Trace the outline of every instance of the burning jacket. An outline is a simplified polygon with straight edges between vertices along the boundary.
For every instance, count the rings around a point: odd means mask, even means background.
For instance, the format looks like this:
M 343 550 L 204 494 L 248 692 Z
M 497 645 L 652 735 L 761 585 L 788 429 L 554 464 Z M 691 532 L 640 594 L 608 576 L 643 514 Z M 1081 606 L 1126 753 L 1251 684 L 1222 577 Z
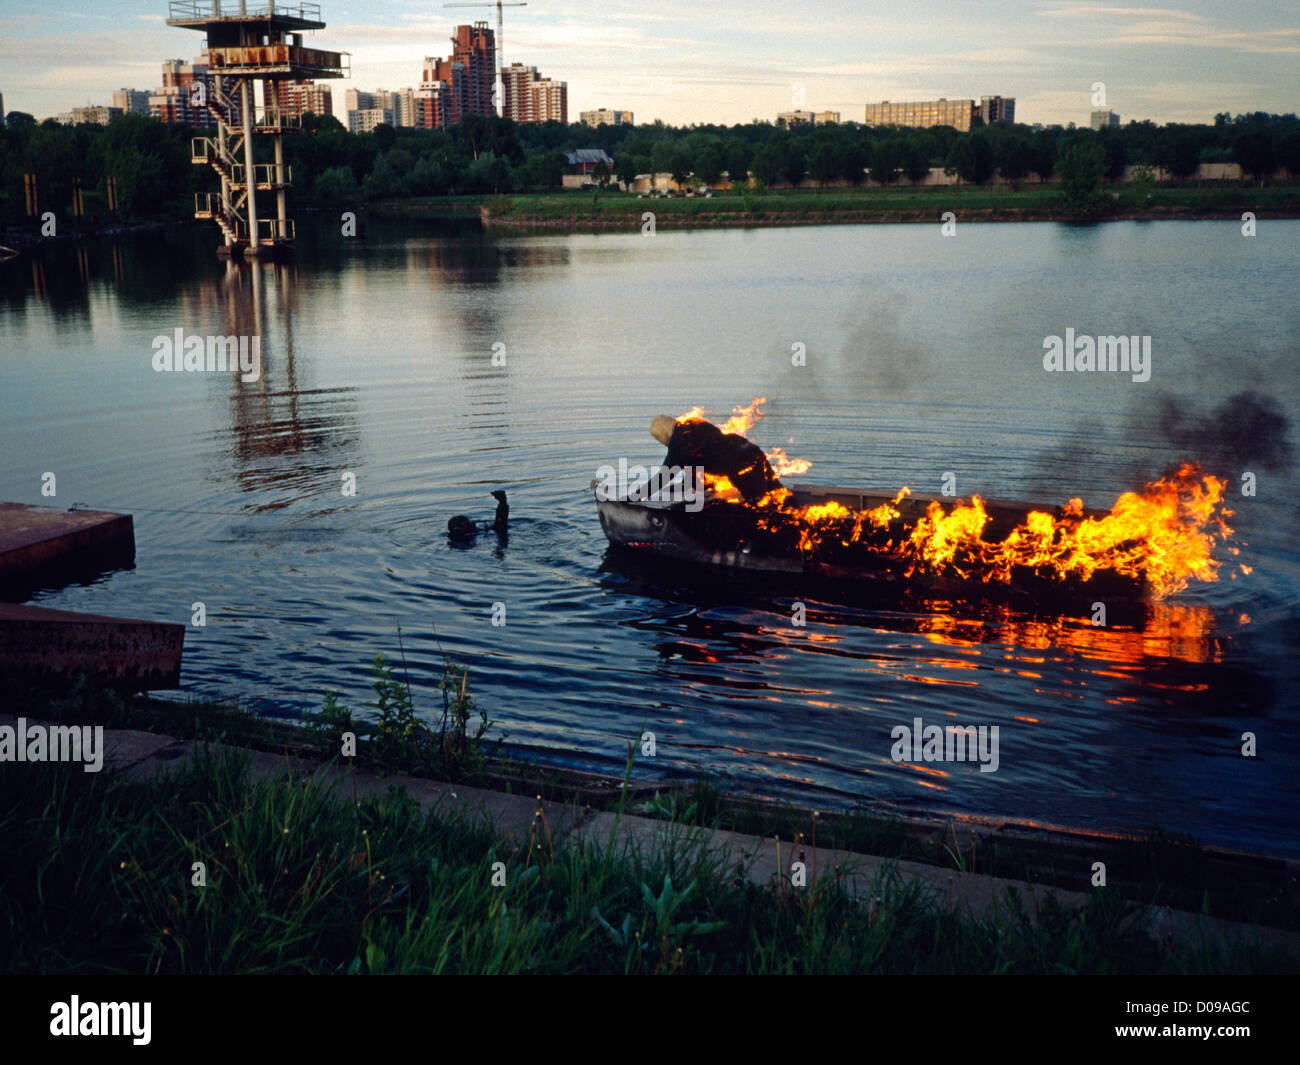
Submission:
M 761 449 L 740 435 L 725 433 L 712 423 L 701 420 L 677 421 L 668 442 L 664 465 L 669 467 L 686 466 L 702 467 L 707 474 L 725 476 L 748 502 L 755 502 L 769 492 L 782 486 Z

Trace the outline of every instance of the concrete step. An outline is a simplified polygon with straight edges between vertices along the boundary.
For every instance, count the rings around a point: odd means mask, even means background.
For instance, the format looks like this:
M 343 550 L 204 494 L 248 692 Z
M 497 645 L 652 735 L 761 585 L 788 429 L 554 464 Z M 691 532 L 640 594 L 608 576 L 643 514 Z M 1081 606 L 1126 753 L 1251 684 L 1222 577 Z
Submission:
M 0 590 L 23 592 L 44 583 L 59 583 L 63 579 L 133 565 L 135 552 L 132 515 L 92 510 L 67 510 L 0 501 Z
M 22 684 L 40 685 L 53 681 L 67 681 L 82 672 L 110 687 L 129 692 L 178 689 L 185 625 L 57 610 L 41 607 L 0 602 L 0 691 Z

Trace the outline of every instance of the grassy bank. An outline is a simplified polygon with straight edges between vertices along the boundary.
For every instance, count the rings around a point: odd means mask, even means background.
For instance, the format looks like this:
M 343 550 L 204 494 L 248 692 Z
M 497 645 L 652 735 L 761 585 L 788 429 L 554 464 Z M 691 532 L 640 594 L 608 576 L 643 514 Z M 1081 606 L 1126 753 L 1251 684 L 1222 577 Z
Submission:
M 867 900 L 855 902 L 833 875 L 806 892 L 760 888 L 728 869 L 718 854 L 685 845 L 687 829 L 667 825 L 664 843 L 648 857 L 610 845 L 568 843 L 526 858 L 481 829 L 457 820 L 424 819 L 403 789 L 358 805 L 314 784 L 251 780 L 243 756 L 228 752 L 196 759 L 165 781 L 145 783 L 69 765 L 14 765 L 0 773 L 0 829 L 6 841 L 6 860 L 0 870 L 0 950 L 11 972 L 80 973 L 353 972 L 593 973 L 1278 972 L 1293 966 L 1280 951 L 1242 946 L 1220 953 L 1200 943 L 1159 944 L 1127 916 L 1123 899 L 1100 891 L 1078 915 L 1048 904 L 1034 919 L 1011 903 L 982 921 L 947 911 L 941 897 L 883 871 Z M 206 885 L 195 885 L 195 863 L 203 863 Z
M 959 220 L 1072 220 L 1060 204 L 1060 192 L 1056 185 L 1025 184 L 1016 192 L 1006 186 L 768 190 L 757 194 L 732 191 L 708 197 L 643 198 L 614 190 L 478 197 L 435 197 L 382 202 L 373 208 L 380 214 L 431 217 L 465 213 L 477 206 L 491 225 L 533 227 L 641 228 L 643 212 L 654 212 L 657 225 L 740 225 L 912 221 L 938 221 L 943 211 L 954 211 Z M 1129 186 L 1107 189 L 1108 207 L 1102 218 L 1168 218 L 1227 217 L 1249 209 L 1261 215 L 1300 217 L 1300 183 L 1263 187 L 1237 183 L 1213 185 L 1153 188 L 1140 196 Z
M 727 794 L 708 782 L 622 786 L 624 781 L 559 771 L 514 760 L 500 750 L 488 720 L 473 705 L 465 674 L 450 666 L 433 697 L 421 696 L 418 709 L 409 689 L 382 660 L 374 668 L 375 700 L 356 716 L 331 699 L 304 723 L 259 717 L 233 704 L 164 702 L 142 698 L 126 699 L 83 683 L 63 692 L 16 692 L 9 710 L 42 719 L 143 730 L 318 760 L 337 758 L 343 731 L 354 731 L 359 736 L 354 765 L 385 775 L 412 775 L 533 795 L 661 819 L 677 831 L 701 827 L 824 847 L 1087 892 L 1089 871 L 1096 860 L 1105 861 L 1109 886 L 1104 893 L 1122 910 L 1125 905 L 1164 906 L 1300 932 L 1293 879 L 1283 860 L 1228 855 L 1155 828 L 1141 838 L 1126 839 L 1065 832 L 1031 832 L 920 817 L 904 818 L 862 809 L 816 812 L 802 807 Z M 131 787 L 132 800 L 150 809 L 163 798 Z M 122 828 L 102 825 L 83 830 L 109 834 Z M 65 830 L 64 838 L 75 842 L 83 828 Z M 491 841 L 479 840 L 477 853 L 483 854 Z M 80 776 L 63 786 L 80 788 Z M 244 808 L 236 802 L 227 814 Z

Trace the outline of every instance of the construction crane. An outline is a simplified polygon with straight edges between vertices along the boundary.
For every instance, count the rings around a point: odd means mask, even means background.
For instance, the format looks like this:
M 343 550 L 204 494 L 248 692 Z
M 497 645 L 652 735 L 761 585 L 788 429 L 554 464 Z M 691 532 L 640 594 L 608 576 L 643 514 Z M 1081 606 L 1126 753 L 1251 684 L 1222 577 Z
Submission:
M 507 6 L 512 7 L 527 6 L 527 1 L 504 3 L 500 0 L 493 3 L 449 3 L 442 5 L 447 8 L 495 7 L 497 12 L 496 51 L 498 77 L 499 115 L 505 117 L 505 89 L 503 55 L 503 7 Z

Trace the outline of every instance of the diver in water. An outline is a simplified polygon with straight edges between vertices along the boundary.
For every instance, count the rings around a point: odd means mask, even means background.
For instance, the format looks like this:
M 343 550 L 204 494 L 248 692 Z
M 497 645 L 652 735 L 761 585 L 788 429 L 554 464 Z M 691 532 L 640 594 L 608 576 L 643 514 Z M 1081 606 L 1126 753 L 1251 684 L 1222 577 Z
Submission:
M 497 535 L 503 545 L 508 538 L 508 521 L 509 509 L 506 493 L 502 490 L 495 490 L 491 494 L 497 501 L 497 508 L 493 522 L 489 524 L 485 521 L 476 522 L 464 515 L 458 515 L 451 518 L 448 523 L 448 536 L 454 544 L 471 544 L 475 542 L 478 532 L 492 529 Z

